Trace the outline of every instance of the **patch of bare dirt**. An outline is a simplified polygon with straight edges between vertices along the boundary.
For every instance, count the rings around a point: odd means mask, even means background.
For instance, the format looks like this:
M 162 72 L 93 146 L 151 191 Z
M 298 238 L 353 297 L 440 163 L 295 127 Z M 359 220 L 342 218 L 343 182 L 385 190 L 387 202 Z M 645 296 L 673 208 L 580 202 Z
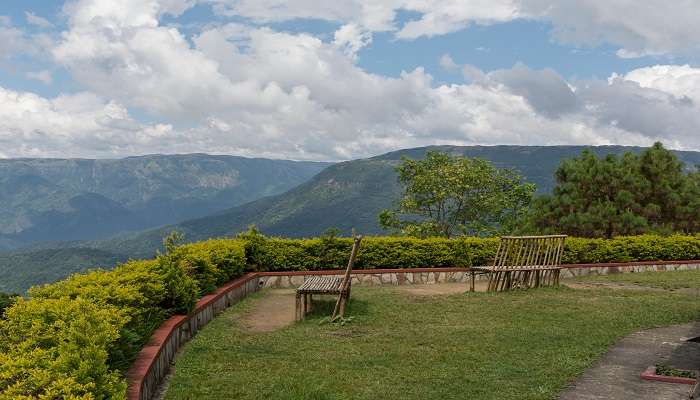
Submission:
M 270 291 L 264 296 L 256 301 L 252 306 L 249 312 L 241 317 L 241 326 L 249 333 L 269 332 L 277 330 L 294 323 L 295 319 L 295 291 L 292 289 L 276 289 Z

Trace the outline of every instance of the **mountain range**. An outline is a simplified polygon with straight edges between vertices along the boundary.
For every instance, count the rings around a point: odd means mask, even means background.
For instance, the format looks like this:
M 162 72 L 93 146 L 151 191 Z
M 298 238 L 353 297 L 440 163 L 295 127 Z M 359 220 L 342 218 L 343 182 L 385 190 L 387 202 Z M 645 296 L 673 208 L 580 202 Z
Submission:
M 326 167 L 329 163 L 302 162 L 197 154 L 182 155 L 154 155 L 116 159 L 0 159 L 0 249 L 11 249 L 42 241 L 102 239 L 126 232 L 134 232 L 204 216 L 266 196 L 281 193 L 302 183 Z
M 187 241 L 203 240 L 212 237 L 232 236 L 254 223 L 264 234 L 289 237 L 305 237 L 316 236 L 330 227 L 339 228 L 342 234 L 348 234 L 353 227 L 363 234 L 382 234 L 376 218 L 380 211 L 393 205 L 401 193 L 395 169 L 403 157 L 421 159 L 428 150 L 437 150 L 461 156 L 485 158 L 501 168 L 511 168 L 520 172 L 527 181 L 535 184 L 539 193 L 549 193 L 555 185 L 554 172 L 563 159 L 578 156 L 585 147 L 599 155 L 618 154 L 628 151 L 639 152 L 643 147 L 604 146 L 432 146 L 397 151 L 370 158 L 342 162 L 330 165 L 306 181 L 285 192 L 264 197 L 201 217 L 138 232 L 118 235 L 105 240 L 51 242 L 35 245 L 25 250 L 0 253 L 0 291 L 24 291 L 29 285 L 58 279 L 69 273 L 97 266 L 109 267 L 125 259 L 151 257 L 161 246 L 163 236 L 174 230 L 184 233 Z M 700 152 L 676 151 L 677 156 L 689 167 L 700 164 Z

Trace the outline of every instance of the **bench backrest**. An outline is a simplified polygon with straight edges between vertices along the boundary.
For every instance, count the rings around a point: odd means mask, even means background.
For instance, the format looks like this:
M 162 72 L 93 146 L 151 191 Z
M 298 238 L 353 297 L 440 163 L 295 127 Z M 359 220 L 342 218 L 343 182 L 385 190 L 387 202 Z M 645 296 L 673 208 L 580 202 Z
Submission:
M 349 286 L 351 278 L 351 274 L 357 254 L 359 250 L 361 239 L 362 241 L 362 235 L 354 236 L 353 245 L 351 252 L 350 258 L 344 275 L 341 288 L 345 289 Z
M 564 248 L 564 242 L 567 235 L 547 235 L 543 236 L 502 236 L 494 261 L 493 269 L 498 270 L 521 269 L 525 268 L 540 269 L 550 269 L 559 267 Z

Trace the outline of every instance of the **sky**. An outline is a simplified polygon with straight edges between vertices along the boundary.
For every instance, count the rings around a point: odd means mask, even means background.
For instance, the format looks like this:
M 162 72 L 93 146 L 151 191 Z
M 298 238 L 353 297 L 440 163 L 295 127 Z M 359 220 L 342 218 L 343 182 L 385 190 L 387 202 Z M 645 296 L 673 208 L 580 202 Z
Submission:
M 700 0 L 368 0 L 318 1 L 308 0 L 3 0 L 0 4 L 0 158 L 49 157 L 110 158 L 145 154 L 206 153 L 303 160 L 344 160 L 375 155 L 398 149 L 436 144 L 472 145 L 649 144 L 659 141 L 674 149 L 700 150 Z

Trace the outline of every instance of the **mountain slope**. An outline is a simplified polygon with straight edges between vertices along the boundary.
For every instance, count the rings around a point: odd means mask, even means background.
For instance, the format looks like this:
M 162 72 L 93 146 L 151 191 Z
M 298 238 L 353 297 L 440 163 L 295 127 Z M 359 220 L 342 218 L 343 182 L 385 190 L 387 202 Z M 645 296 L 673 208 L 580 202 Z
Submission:
M 283 192 L 305 181 L 323 169 L 329 163 L 300 162 L 198 154 L 183 155 L 154 155 L 111 160 L 59 159 L 0 159 L 0 248 L 13 248 L 40 241 L 97 239 L 109 237 L 121 232 L 137 231 L 199 217 L 266 196 Z
M 212 216 L 186 221 L 177 225 L 138 235 L 136 240 L 153 245 L 165 232 L 174 229 L 184 232 L 189 240 L 198 240 L 214 236 L 225 236 L 244 230 L 250 224 L 256 224 L 260 230 L 266 234 L 292 237 L 316 236 L 329 227 L 339 228 L 346 235 L 353 228 L 368 235 L 381 233 L 376 217 L 380 211 L 391 206 L 401 193 L 395 170 L 402 157 L 418 159 L 424 157 L 427 150 L 438 150 L 469 157 L 479 157 L 489 160 L 501 168 L 511 168 L 520 172 L 528 182 L 534 183 L 540 193 L 550 192 L 554 186 L 554 172 L 563 159 L 578 156 L 586 146 L 472 146 L 468 147 L 450 146 L 434 146 L 398 151 L 371 158 L 339 163 L 329 167 L 307 182 L 285 193 L 238 206 Z M 588 147 L 599 155 L 622 153 L 626 151 L 641 151 L 643 148 L 615 146 Z M 700 152 L 677 152 L 678 157 L 689 166 L 700 164 Z
M 96 251 L 93 265 L 109 265 L 110 260 L 150 257 L 161 247 L 162 238 L 173 230 L 182 231 L 189 242 L 208 238 L 232 235 L 245 229 L 253 222 L 265 234 L 293 237 L 306 237 L 318 235 L 330 227 L 337 227 L 346 235 L 353 228 L 364 234 L 378 234 L 382 232 L 377 223 L 377 214 L 383 209 L 390 207 L 401 193 L 395 170 L 402 156 L 421 159 L 429 149 L 445 151 L 455 154 L 488 159 L 498 166 L 518 169 L 531 182 L 536 184 L 540 192 L 549 192 L 554 185 L 553 173 L 563 158 L 578 156 L 584 147 L 578 146 L 525 147 L 521 146 L 470 147 L 441 146 L 402 150 L 367 159 L 355 160 L 331 165 L 308 181 L 284 193 L 260 199 L 208 216 L 138 233 L 118 236 L 108 240 L 52 244 L 55 248 L 44 246 L 22 254 L 22 271 L 14 269 L 7 263 L 10 256 L 16 258 L 21 256 L 14 253 L 0 254 L 0 291 L 22 291 L 31 283 L 41 282 L 42 272 L 48 266 L 42 261 L 52 252 L 65 252 L 66 248 Z M 635 147 L 606 146 L 590 148 L 600 155 L 643 150 Z M 677 152 L 678 157 L 689 166 L 700 164 L 700 152 Z M 22 287 L 3 284 L 3 275 L 9 273 L 24 275 Z M 64 274 L 83 267 L 82 258 L 75 266 L 65 265 Z M 31 254 L 36 251 L 44 252 L 33 260 Z

